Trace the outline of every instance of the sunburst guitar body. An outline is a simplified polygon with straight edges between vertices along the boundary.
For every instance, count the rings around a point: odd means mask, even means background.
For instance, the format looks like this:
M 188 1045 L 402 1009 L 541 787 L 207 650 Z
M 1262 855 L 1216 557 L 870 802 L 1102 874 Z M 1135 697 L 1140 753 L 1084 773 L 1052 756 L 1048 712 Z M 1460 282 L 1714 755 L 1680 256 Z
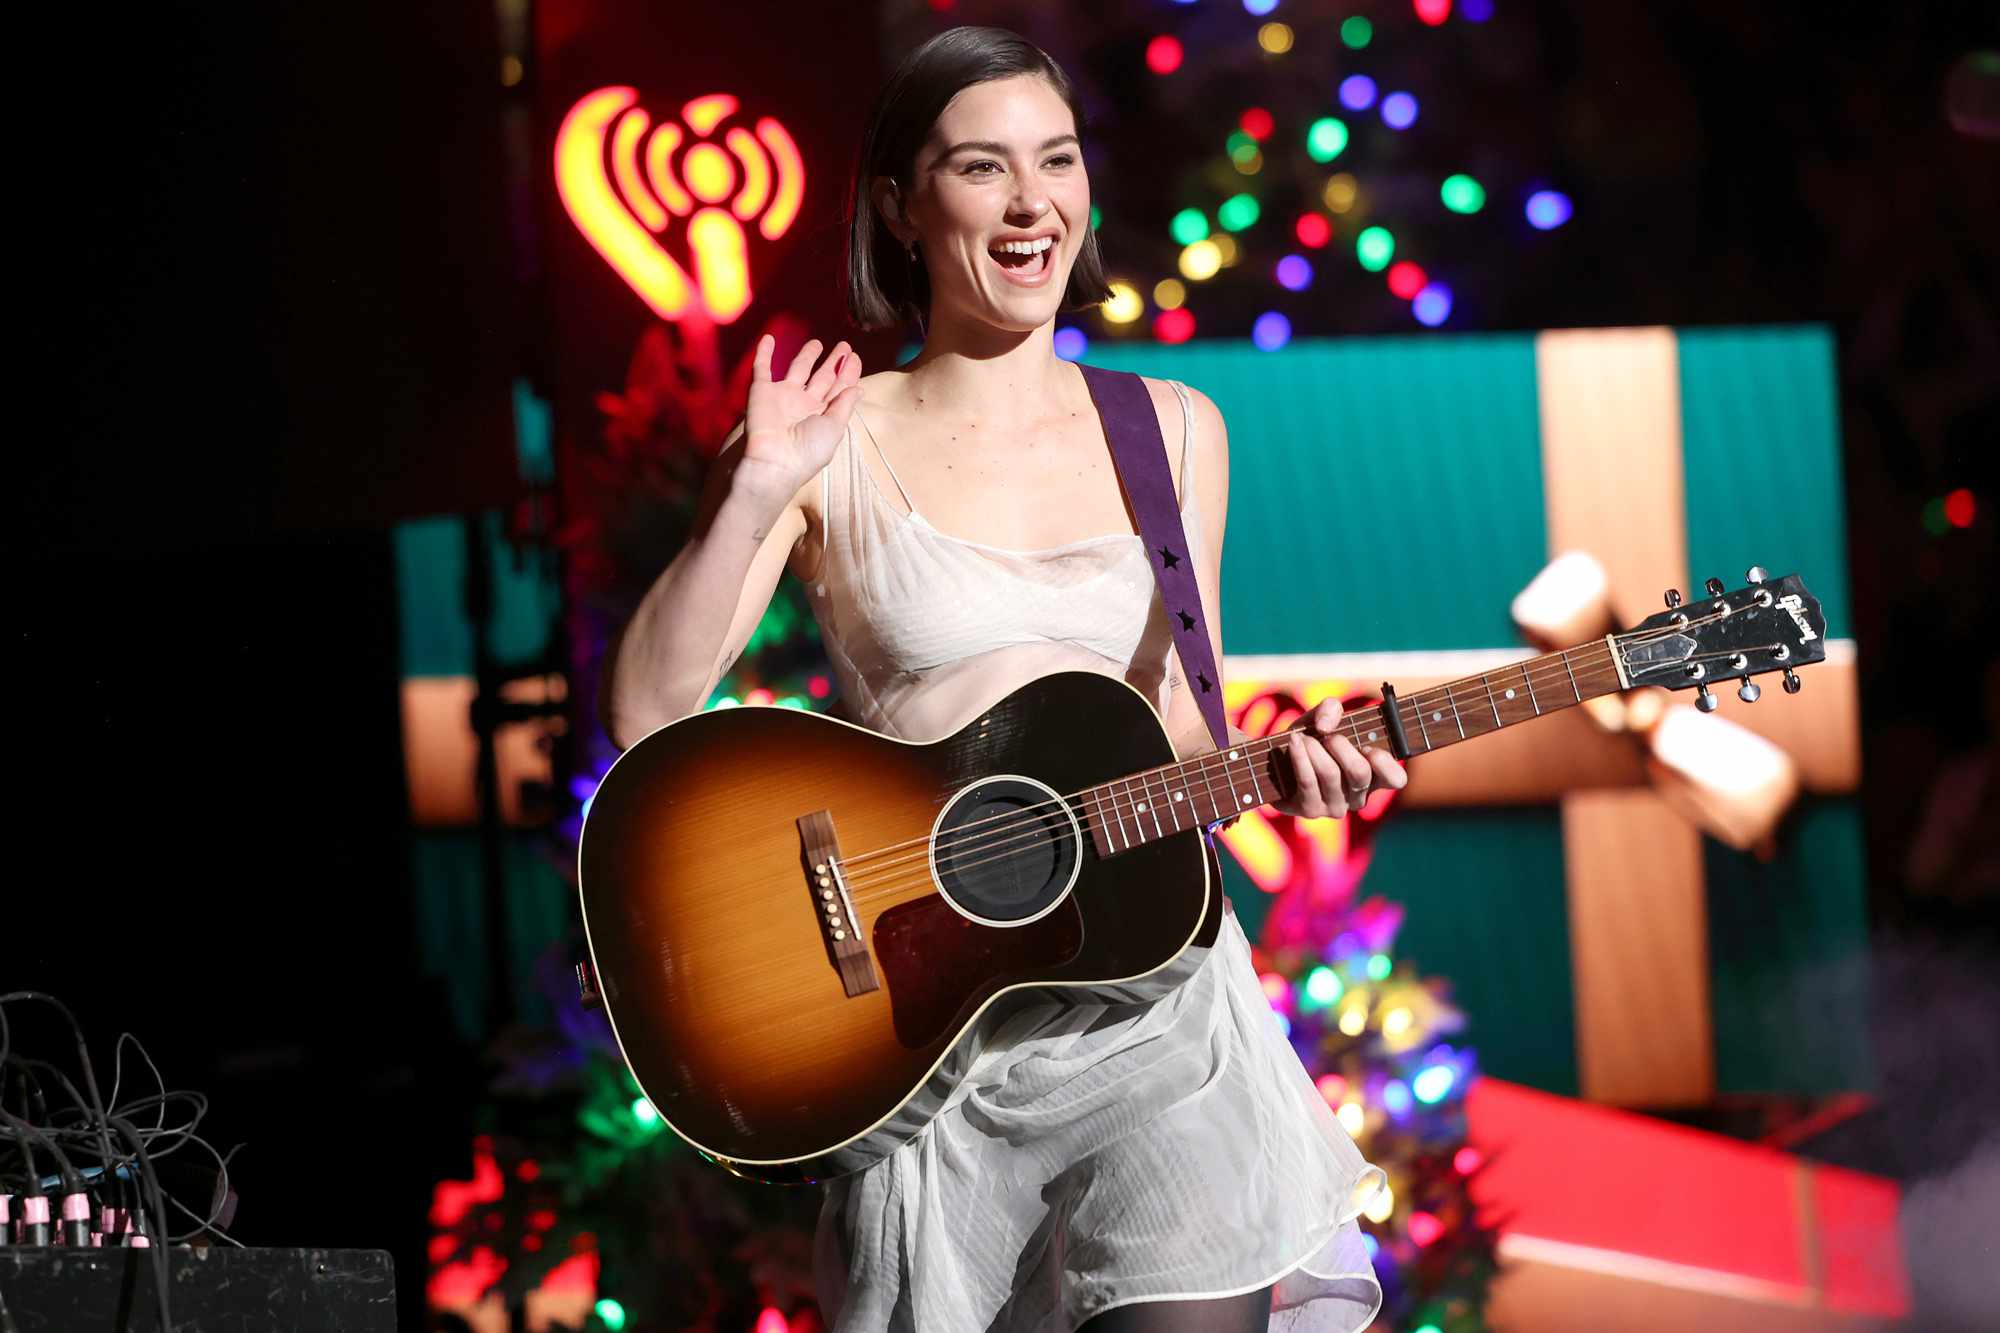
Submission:
M 1221 917 L 1220 871 L 1200 822 L 1181 809 L 1181 827 L 1141 842 L 1112 828 L 1141 811 L 1109 811 L 1095 790 L 1121 776 L 1172 763 L 1175 752 L 1152 706 L 1125 682 L 1088 671 L 1036 679 L 939 741 L 911 744 L 824 716 L 776 706 L 699 712 L 653 732 L 620 757 L 590 802 L 579 850 L 581 897 L 592 964 L 623 1055 L 647 1098 L 673 1132 L 730 1171 L 761 1180 L 799 1184 L 862 1169 L 921 1129 L 993 1029 L 1025 1006 L 1156 999 L 1192 975 L 1214 941 Z

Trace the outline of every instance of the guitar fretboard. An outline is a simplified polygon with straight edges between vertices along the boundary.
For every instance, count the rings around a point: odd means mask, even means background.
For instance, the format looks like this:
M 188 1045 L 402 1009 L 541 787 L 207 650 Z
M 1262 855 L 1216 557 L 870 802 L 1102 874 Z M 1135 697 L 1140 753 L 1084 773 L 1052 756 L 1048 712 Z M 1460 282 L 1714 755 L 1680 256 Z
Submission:
M 1249 810 L 1288 798 L 1296 783 L 1289 757 L 1282 752 L 1289 733 L 1280 732 L 1089 788 L 1075 796 L 1100 856 L 1111 856 L 1169 835 L 1218 823 Z M 1511 664 L 1397 698 L 1395 711 L 1406 755 L 1420 755 L 1539 717 L 1623 688 L 1610 639 Z M 1358 746 L 1395 751 L 1387 703 L 1356 708 L 1342 716 L 1337 731 Z

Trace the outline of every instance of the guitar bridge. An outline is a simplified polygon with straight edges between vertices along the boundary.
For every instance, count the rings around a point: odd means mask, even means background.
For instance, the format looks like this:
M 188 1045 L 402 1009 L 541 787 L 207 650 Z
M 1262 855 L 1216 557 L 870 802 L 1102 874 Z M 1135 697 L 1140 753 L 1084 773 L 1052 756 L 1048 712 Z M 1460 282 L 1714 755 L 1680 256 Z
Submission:
M 801 863 L 812 910 L 820 928 L 830 961 L 839 973 L 846 993 L 850 998 L 881 987 L 872 961 L 861 937 L 838 854 L 838 844 L 829 812 L 821 810 L 801 816 L 795 821 L 800 833 Z

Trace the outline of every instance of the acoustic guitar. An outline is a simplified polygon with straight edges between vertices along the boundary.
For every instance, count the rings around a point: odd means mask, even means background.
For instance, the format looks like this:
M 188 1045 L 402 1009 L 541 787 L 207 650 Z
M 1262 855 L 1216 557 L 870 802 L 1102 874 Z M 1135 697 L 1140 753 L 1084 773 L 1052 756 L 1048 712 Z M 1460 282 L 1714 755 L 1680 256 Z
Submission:
M 1212 828 L 1290 793 L 1283 732 L 1180 761 L 1146 697 L 1112 676 L 1078 670 L 1046 676 L 1009 693 L 945 739 L 912 744 L 829 717 L 776 706 L 698 712 L 652 732 L 620 756 L 589 803 L 579 846 L 580 894 L 592 968 L 625 1062 L 664 1123 L 703 1155 L 745 1178 L 802 1184 L 866 1168 L 921 1130 L 999 1025 L 1026 1006 L 1156 999 L 1195 973 L 1215 941 L 1223 910 Z M 1344 714 L 1340 733 L 1410 759 L 1610 693 L 1651 685 L 1696 689 L 1705 712 L 1717 705 L 1708 685 L 1736 678 L 1745 701 L 1759 695 L 1752 677 L 1777 671 L 1795 693 L 1795 667 L 1824 660 L 1824 616 L 1796 575 L 1769 581 L 1755 568 L 1746 587 L 1679 604 L 1627 631 L 1401 697 L 1385 683 L 1382 703 Z

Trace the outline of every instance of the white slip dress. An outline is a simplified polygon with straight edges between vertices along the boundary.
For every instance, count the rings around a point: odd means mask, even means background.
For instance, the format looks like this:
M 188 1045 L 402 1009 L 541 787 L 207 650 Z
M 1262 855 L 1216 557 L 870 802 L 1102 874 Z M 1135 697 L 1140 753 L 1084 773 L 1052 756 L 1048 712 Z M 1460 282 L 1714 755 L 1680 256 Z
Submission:
M 1129 1302 L 1230 1296 L 1271 1286 L 1273 1333 L 1354 1333 L 1373 1322 L 1383 1298 L 1356 1218 L 1386 1182 L 1338 1122 L 1276 1022 L 1232 909 L 1194 977 L 1155 1002 L 1030 1008 L 993 1033 L 937 1116 L 910 1141 L 867 1170 L 826 1182 L 813 1256 L 817 1297 L 831 1333 L 1070 1333 L 1091 1317 Z M 1054 670 L 1087 669 L 1124 679 L 1166 713 L 1175 649 L 1140 537 L 1121 533 L 1025 552 L 957 539 L 932 529 L 904 492 L 900 511 L 877 486 L 852 423 L 821 477 L 826 548 L 810 597 L 849 720 L 907 741 L 947 736 L 1003 694 Z M 1182 514 L 1190 546 L 1200 549 L 1190 476 L 1192 412 L 1184 385 L 1172 383 L 1183 407 Z M 898 488 L 903 486 L 858 411 L 854 416 Z

